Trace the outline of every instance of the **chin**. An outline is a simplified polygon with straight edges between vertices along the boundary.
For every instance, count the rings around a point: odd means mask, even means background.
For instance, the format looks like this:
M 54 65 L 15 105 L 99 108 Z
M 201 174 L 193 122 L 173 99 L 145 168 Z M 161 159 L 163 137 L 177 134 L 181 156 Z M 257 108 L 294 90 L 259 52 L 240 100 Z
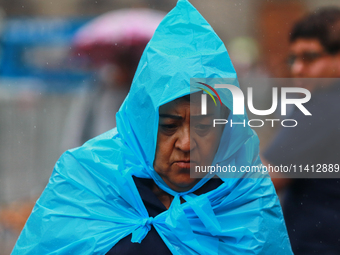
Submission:
M 175 191 L 182 192 L 190 190 L 191 188 L 195 186 L 195 185 L 199 180 L 200 179 L 195 179 L 188 177 L 187 180 L 183 180 L 176 182 L 174 182 L 172 186 Z

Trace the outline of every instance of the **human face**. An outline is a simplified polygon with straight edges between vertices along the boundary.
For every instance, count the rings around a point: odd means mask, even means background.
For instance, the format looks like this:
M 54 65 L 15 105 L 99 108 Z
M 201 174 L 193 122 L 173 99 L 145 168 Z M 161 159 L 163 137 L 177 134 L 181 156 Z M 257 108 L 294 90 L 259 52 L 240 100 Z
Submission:
M 328 53 L 317 39 L 298 39 L 292 43 L 290 47 L 291 73 L 294 78 L 333 78 L 340 77 L 340 54 L 336 54 L 332 55 Z M 311 91 L 316 89 L 318 83 L 314 82 L 310 82 L 303 84 L 299 85 L 306 88 Z
M 218 148 L 220 139 L 223 129 L 222 125 L 212 126 L 213 118 L 220 118 L 219 114 L 223 111 L 220 106 L 216 106 L 208 100 L 208 110 L 207 115 L 201 115 L 200 94 L 193 94 L 189 101 L 182 98 L 177 99 L 164 105 L 159 108 L 159 124 L 155 157 L 153 165 L 155 170 L 170 188 L 178 192 L 183 192 L 192 188 L 200 179 L 198 178 L 190 178 L 190 168 L 193 169 L 197 166 L 211 165 L 215 154 Z M 192 131 L 190 134 L 190 126 Z

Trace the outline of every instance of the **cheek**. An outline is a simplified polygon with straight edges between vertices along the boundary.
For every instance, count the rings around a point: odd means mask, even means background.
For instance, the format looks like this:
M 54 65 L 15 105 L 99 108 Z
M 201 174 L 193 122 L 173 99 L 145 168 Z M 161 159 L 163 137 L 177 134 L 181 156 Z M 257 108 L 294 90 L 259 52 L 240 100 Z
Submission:
M 171 155 L 171 147 L 170 140 L 166 137 L 161 136 L 163 135 L 159 135 L 157 139 L 157 144 L 154 163 L 154 168 L 159 168 L 157 169 L 161 170 L 169 164 L 169 162 Z
M 211 133 L 203 138 L 199 141 L 199 146 L 200 156 L 205 165 L 210 165 L 216 153 L 219 146 L 221 136 L 223 128 L 222 127 L 217 129 L 216 129 Z
M 332 75 L 334 72 L 334 66 L 329 64 L 329 62 L 324 61 L 320 61 L 314 65 L 310 70 L 310 73 L 311 77 L 319 78 L 324 77 L 332 77 Z
M 215 155 L 219 146 L 222 135 L 224 128 L 224 126 L 223 125 L 219 125 L 218 130 L 216 130 L 216 132 L 212 139 L 214 141 L 211 147 L 211 150 L 214 151 L 214 155 Z

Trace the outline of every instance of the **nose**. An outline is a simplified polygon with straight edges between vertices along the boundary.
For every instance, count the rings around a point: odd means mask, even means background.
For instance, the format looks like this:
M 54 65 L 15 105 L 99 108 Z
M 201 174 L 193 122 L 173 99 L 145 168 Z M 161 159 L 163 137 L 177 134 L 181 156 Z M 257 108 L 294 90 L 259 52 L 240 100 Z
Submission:
M 190 136 L 190 127 L 185 127 L 179 134 L 177 139 L 176 142 L 176 147 L 182 151 L 185 152 L 190 152 L 194 143 L 191 137 Z
M 292 64 L 291 68 L 291 72 L 292 76 L 297 78 L 299 77 L 303 77 L 304 63 L 299 59 L 298 59 Z

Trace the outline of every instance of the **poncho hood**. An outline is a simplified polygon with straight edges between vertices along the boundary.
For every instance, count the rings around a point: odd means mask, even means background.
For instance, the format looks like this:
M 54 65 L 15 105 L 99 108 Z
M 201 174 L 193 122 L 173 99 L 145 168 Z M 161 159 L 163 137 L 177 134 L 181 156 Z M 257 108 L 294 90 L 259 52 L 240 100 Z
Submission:
M 237 76 L 224 44 L 200 13 L 187 0 L 179 0 L 177 5 L 164 19 L 160 24 L 151 40 L 144 51 L 135 75 L 130 92 L 117 115 L 117 128 L 120 135 L 128 144 L 143 165 L 145 171 L 141 171 L 135 174 L 140 177 L 152 177 L 161 188 L 174 195 L 174 191 L 170 190 L 153 169 L 153 165 L 157 140 L 158 120 L 158 110 L 160 106 L 175 99 L 197 91 L 191 83 L 195 83 L 195 77 L 200 81 L 221 78 L 221 82 L 226 80 L 238 87 Z M 235 130 L 226 129 L 222 155 L 220 155 L 220 161 L 229 157 L 239 149 L 242 144 L 254 134 L 250 128 L 236 127 Z M 222 97 L 223 102 L 229 109 L 233 108 L 231 97 L 224 89 L 219 93 Z M 248 118 L 245 116 L 233 116 L 231 113 L 230 117 L 236 122 Z M 207 180 L 202 180 L 191 192 L 198 188 Z M 259 147 L 255 143 L 253 148 Z
M 178 193 L 170 189 L 153 169 L 157 141 L 158 123 L 158 111 L 160 106 L 195 91 L 190 85 L 190 80 L 195 83 L 195 78 L 228 78 L 234 86 L 238 86 L 236 73 L 224 45 L 208 23 L 187 0 L 179 0 L 176 7 L 163 19 L 145 50 L 139 64 L 129 93 L 117 115 L 117 128 L 89 141 L 82 146 L 64 153 L 58 161 L 48 184 L 37 203 L 20 236 L 12 254 L 105 254 L 120 240 L 132 233 L 131 242 L 142 242 L 152 224 L 172 254 L 292 254 L 280 206 L 275 191 L 269 178 L 223 178 L 223 184 L 213 191 L 197 196 L 192 193 L 209 179 L 204 178 L 189 191 Z M 214 162 L 225 164 L 231 164 L 237 167 L 244 165 L 252 166 L 260 164 L 257 135 L 250 128 L 239 125 L 234 128 L 225 128 Z M 152 178 L 159 187 L 173 195 L 174 199 L 169 209 L 154 218 L 149 217 L 132 177 Z M 231 111 L 229 118 L 243 119 L 248 117 L 232 114 L 232 98 L 227 92 L 220 92 L 222 101 Z M 187 202 L 181 203 L 180 196 Z

